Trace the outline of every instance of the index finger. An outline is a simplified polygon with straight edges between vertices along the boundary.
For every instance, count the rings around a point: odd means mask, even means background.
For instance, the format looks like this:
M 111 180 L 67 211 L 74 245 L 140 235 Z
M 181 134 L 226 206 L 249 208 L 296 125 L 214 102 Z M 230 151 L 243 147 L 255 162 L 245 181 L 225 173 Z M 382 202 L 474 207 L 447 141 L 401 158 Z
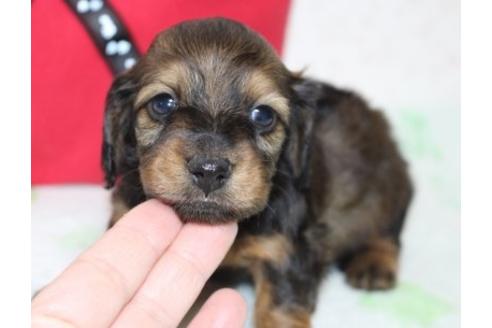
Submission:
M 129 300 L 144 280 L 146 276 L 157 260 L 179 232 L 183 225 L 171 208 L 155 200 L 150 200 L 134 208 L 127 214 L 94 245 L 74 261 L 54 282 L 49 285 L 33 300 L 32 309 L 32 323 L 34 327 L 54 327 L 70 325 L 80 327 L 105 327 L 109 326 L 121 309 Z
M 193 223 L 188 223 L 182 229 L 172 244 L 158 261 L 141 287 L 134 297 L 121 313 L 112 327 L 176 327 L 198 296 L 205 283 L 221 262 L 233 242 L 237 232 L 237 223 L 213 226 Z

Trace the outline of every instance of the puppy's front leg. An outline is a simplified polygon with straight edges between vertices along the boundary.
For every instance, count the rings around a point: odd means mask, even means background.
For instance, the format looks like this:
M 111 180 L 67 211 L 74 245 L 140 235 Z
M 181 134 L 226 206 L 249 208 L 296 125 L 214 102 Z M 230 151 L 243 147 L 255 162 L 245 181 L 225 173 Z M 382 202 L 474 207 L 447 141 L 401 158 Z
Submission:
M 322 264 L 314 252 L 308 250 L 309 246 L 304 242 L 302 246 L 295 243 L 282 234 L 253 235 L 239 237 L 222 263 L 226 267 L 233 267 L 246 269 L 250 272 L 254 281 L 256 292 L 255 317 L 255 326 L 259 328 L 301 328 L 310 327 L 310 317 L 314 309 L 319 284 L 326 265 Z
M 309 272 L 298 273 L 293 270 L 287 270 L 290 272 L 283 272 L 266 264 L 254 274 L 256 293 L 255 316 L 255 326 L 258 328 L 302 328 L 311 327 L 310 318 L 314 308 L 317 284 L 313 281 L 309 281 Z

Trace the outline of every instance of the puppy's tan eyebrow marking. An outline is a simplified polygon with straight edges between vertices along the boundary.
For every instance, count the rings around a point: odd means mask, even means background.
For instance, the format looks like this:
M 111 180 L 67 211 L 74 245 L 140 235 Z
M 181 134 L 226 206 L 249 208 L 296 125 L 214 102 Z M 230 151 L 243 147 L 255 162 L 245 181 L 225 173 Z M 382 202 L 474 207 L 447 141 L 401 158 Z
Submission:
M 288 99 L 283 96 L 270 78 L 264 72 L 257 70 L 249 74 L 244 83 L 245 91 L 250 97 L 257 100 L 255 105 L 260 105 L 262 104 L 270 106 L 278 113 L 282 121 L 287 122 L 289 121 L 290 112 Z
M 186 66 L 182 63 L 175 61 L 161 68 L 149 78 L 149 82 L 140 89 L 135 99 L 134 108 L 140 108 L 153 97 L 161 93 L 168 93 L 176 97 L 180 87 L 184 84 L 187 79 L 189 74 Z
M 134 108 L 141 108 L 144 104 L 155 96 L 162 93 L 168 93 L 174 96 L 175 93 L 171 87 L 164 83 L 160 81 L 155 81 L 143 87 L 138 93 L 134 104 Z

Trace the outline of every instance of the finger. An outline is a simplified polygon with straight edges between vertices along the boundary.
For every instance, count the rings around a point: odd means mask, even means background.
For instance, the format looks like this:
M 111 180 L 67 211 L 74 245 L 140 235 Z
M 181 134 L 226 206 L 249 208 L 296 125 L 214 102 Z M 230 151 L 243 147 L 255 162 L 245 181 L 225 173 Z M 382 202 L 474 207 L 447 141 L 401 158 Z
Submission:
M 150 200 L 136 207 L 127 214 L 93 246 L 74 261 L 53 283 L 48 286 L 33 300 L 32 309 L 33 326 L 40 327 L 52 327 L 58 324 L 67 324 L 79 327 L 107 327 L 115 318 L 145 279 L 150 270 L 181 229 L 182 223 L 172 210 L 168 207 L 155 200 Z
M 231 245 L 237 232 L 237 225 L 233 224 L 213 226 L 196 224 L 186 224 L 182 229 L 176 239 L 157 263 L 138 292 L 122 312 L 115 322 L 114 327 L 176 327 L 196 299 L 207 280 L 220 263 Z
M 242 296 L 236 291 L 232 289 L 225 288 L 217 291 L 210 296 L 188 327 L 189 328 L 243 328 L 246 320 L 247 307 L 246 303 Z

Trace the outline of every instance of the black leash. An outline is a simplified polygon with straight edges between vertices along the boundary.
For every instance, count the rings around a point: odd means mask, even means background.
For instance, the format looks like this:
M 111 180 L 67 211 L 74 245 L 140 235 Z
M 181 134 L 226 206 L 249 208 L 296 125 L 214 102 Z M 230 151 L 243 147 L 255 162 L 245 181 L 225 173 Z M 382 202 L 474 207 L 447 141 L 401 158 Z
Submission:
M 125 71 L 133 66 L 140 57 L 140 55 L 127 29 L 115 11 L 107 0 L 65 0 L 65 1 L 82 23 L 113 73 L 115 75 Z

